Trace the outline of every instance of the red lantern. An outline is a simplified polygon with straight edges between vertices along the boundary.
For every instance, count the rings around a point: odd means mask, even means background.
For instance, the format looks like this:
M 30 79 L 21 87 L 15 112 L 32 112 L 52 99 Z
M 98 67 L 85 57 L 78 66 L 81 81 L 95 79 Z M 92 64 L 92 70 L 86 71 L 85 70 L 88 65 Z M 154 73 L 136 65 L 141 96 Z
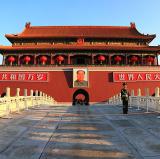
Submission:
M 101 63 L 101 65 L 104 60 L 105 62 L 105 56 L 101 55 L 99 56 L 98 57 L 98 61 L 102 62 Z
M 12 64 L 15 60 L 15 57 L 11 56 L 8 58 L 8 60 L 10 63 L 11 66 Z
M 60 55 L 55 59 L 57 60 L 60 65 L 63 60 L 64 62 L 64 57 Z
M 31 58 L 29 56 L 25 56 L 24 59 L 25 63 L 28 64 L 30 62 Z
M 151 63 L 154 62 L 154 57 L 150 56 L 147 57 L 147 62 Z
M 115 60 L 118 65 L 119 63 L 122 59 L 122 57 L 120 56 L 115 56 L 114 59 Z
M 132 56 L 131 59 L 131 61 L 133 64 L 138 61 L 138 57 L 136 56 Z
M 46 63 L 47 59 L 47 57 L 45 56 L 41 56 L 40 59 L 41 63 L 44 64 Z

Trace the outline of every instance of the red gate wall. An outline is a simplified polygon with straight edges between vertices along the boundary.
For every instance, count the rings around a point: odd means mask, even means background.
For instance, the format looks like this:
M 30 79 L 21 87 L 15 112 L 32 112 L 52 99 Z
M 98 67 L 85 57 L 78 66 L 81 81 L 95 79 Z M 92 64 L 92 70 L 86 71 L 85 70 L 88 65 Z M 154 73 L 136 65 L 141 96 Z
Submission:
M 21 90 L 20 95 L 23 95 L 23 89 L 27 88 L 28 90 L 28 96 L 30 93 L 30 89 L 42 91 L 53 97 L 58 102 L 72 102 L 72 97 L 74 93 L 78 88 L 73 88 L 72 85 L 72 74 L 73 74 L 72 70 L 65 71 L 61 70 L 59 71 L 55 70 L 57 71 L 48 71 L 49 75 L 49 81 L 47 82 L 25 82 L 15 81 L 17 82 L 11 81 L 0 81 L 1 85 L 0 90 L 1 95 L 4 92 L 6 87 L 10 87 L 11 89 L 11 94 L 13 97 L 16 93 L 16 88 L 20 88 Z M 97 70 L 90 70 L 89 73 L 89 88 L 84 88 L 89 94 L 90 98 L 90 102 L 100 102 L 105 101 L 110 97 L 111 97 L 116 94 L 119 93 L 122 86 L 122 82 L 113 82 L 113 71 Z M 159 81 L 155 81 L 153 82 L 149 81 L 141 82 L 143 81 L 139 82 L 128 82 L 128 86 L 129 90 L 134 89 L 136 92 L 138 88 L 142 88 L 142 95 L 144 95 L 144 91 L 145 87 L 150 88 L 150 91 L 152 95 L 154 92 L 154 88 L 160 85 Z

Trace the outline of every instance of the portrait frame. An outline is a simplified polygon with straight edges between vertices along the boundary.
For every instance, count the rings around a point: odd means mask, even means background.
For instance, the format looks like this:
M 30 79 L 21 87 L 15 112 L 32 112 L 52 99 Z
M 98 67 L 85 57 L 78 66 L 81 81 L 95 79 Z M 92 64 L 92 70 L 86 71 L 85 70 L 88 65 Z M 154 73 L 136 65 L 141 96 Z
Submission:
M 84 87 L 89 87 L 89 76 L 88 69 L 86 68 L 73 68 L 73 87 L 81 87 L 79 88 Z M 78 80 L 78 73 L 81 73 L 81 75 L 83 70 L 84 74 L 84 79 L 82 76 L 83 80 L 84 81 L 80 82 Z M 79 72 L 80 71 L 82 72 Z

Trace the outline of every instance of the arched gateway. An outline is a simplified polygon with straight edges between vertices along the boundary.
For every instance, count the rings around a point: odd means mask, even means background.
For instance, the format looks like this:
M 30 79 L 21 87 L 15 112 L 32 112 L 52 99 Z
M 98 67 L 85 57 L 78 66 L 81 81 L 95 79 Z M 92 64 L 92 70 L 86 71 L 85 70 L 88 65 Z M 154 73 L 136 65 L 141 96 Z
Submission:
M 89 105 L 89 95 L 87 91 L 83 89 L 79 89 L 75 91 L 73 95 L 72 101 L 72 105 L 80 104 L 84 105 L 82 104 Z

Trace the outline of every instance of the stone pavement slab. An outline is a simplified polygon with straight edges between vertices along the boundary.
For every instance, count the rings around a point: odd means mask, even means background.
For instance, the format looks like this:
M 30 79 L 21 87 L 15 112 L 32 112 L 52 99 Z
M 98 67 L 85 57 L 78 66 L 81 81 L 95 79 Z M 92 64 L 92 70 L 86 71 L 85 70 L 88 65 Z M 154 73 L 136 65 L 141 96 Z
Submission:
M 68 106 L 62 105 L 58 106 L 48 106 L 44 105 L 39 107 L 25 111 L 20 114 L 11 114 L 12 119 L 0 119 L 0 159 L 54 159 L 52 158 L 61 159 L 160 159 L 160 119 L 157 118 L 158 114 L 153 112 L 147 113 L 143 110 L 138 111 L 134 108 L 129 109 L 129 115 L 122 115 L 122 106 L 102 105 L 98 105 L 84 106 Z

